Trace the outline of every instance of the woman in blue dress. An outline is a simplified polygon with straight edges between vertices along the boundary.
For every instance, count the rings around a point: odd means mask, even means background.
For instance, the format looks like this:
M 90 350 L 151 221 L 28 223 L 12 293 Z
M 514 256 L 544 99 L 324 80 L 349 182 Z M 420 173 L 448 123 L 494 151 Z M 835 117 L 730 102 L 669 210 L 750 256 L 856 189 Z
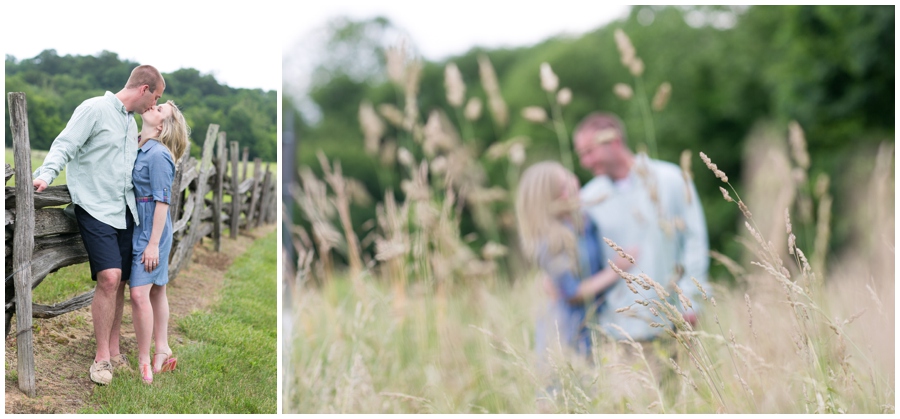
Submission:
M 538 317 L 535 337 L 539 366 L 544 364 L 548 350 L 556 346 L 557 341 L 585 357 L 590 354 L 592 342 L 588 325 L 595 322 L 596 314 L 603 306 L 603 292 L 617 281 L 618 275 L 607 266 L 600 243 L 600 235 L 596 227 L 580 208 L 578 178 L 558 162 L 546 161 L 531 165 L 522 175 L 516 199 L 516 212 L 520 239 L 526 255 L 538 266 L 549 281 L 546 310 Z M 627 260 L 617 257 L 614 263 L 623 270 L 629 265 Z
M 177 361 L 168 345 L 167 330 L 169 311 L 166 290 L 168 279 L 168 262 L 173 240 L 173 228 L 169 213 L 170 198 L 174 195 L 171 189 L 175 172 L 175 163 L 186 151 L 190 132 L 183 115 L 171 100 L 166 103 L 152 108 L 141 115 L 143 123 L 139 141 L 139 148 L 132 175 L 134 185 L 139 221 L 134 230 L 132 268 L 129 283 L 134 326 L 138 344 L 138 359 L 142 380 L 147 383 L 152 383 L 154 373 L 174 371 Z M 154 338 L 155 350 L 151 361 L 150 350 L 151 333 Z

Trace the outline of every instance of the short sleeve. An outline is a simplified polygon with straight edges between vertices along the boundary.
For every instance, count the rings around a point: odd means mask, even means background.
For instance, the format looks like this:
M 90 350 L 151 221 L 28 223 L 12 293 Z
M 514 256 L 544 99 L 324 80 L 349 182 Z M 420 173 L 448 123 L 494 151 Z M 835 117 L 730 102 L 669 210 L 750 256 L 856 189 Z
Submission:
M 154 201 L 170 204 L 172 192 L 171 190 L 174 177 L 175 168 L 174 163 L 170 155 L 167 151 L 155 153 L 149 160 L 148 164 L 149 168 L 151 192 Z

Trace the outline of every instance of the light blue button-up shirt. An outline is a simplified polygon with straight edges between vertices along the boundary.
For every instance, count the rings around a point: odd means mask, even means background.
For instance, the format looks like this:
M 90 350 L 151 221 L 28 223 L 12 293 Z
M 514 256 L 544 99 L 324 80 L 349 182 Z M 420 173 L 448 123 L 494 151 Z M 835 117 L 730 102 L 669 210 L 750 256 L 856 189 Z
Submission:
M 137 153 L 138 133 L 137 126 L 132 112 L 127 112 L 123 103 L 112 93 L 107 91 L 104 96 L 86 100 L 76 108 L 65 128 L 54 141 L 42 165 L 34 171 L 33 176 L 50 184 L 65 167 L 67 171 L 67 182 L 73 203 L 77 204 L 98 220 L 118 229 L 126 229 L 126 211 L 130 210 L 136 223 L 138 223 L 132 179 L 132 171 Z
M 689 184 L 690 202 L 686 198 L 686 188 L 680 167 L 667 162 L 646 159 L 658 192 L 659 207 L 652 201 L 645 181 L 632 169 L 627 178 L 615 183 L 607 176 L 596 177 L 582 188 L 581 197 L 587 212 L 598 226 L 601 235 L 609 238 L 623 248 L 635 247 L 639 249 L 636 267 L 632 267 L 629 272 L 636 275 L 644 273 L 670 291 L 670 303 L 683 310 L 670 283 L 673 278 L 697 310 L 699 291 L 690 277 L 695 277 L 709 294 L 709 289 L 706 285 L 709 262 L 708 255 L 708 240 L 705 219 L 693 182 Z M 644 299 L 629 290 L 621 278 L 606 293 L 606 305 L 599 315 L 599 323 L 606 331 L 618 339 L 625 337 L 608 324 L 617 324 L 636 340 L 649 340 L 662 333 L 662 329 L 649 327 L 651 321 L 671 325 L 666 319 L 653 316 L 647 307 L 634 303 L 635 299 Z M 603 260 L 615 260 L 615 251 L 603 244 Z M 655 291 L 646 291 L 639 287 L 640 293 L 649 298 L 657 298 Z M 684 268 L 684 275 L 675 278 L 677 264 Z M 630 310 L 620 313 L 614 312 L 625 306 L 631 306 Z M 603 199 L 600 203 L 590 205 L 598 199 Z

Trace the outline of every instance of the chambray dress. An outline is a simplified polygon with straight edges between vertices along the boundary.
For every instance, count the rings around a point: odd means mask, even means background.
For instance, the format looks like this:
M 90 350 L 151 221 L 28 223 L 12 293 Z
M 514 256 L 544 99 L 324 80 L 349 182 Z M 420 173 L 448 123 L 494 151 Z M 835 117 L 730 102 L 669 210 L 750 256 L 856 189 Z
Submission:
M 156 201 L 169 204 L 172 194 L 171 190 L 175 172 L 174 162 L 167 148 L 154 139 L 150 139 L 138 151 L 132 175 L 139 219 L 139 224 L 135 226 L 133 237 L 133 255 L 130 288 L 149 284 L 164 285 L 168 283 L 168 263 L 173 241 L 173 228 L 168 210 L 159 245 L 159 264 L 152 272 L 146 272 L 141 261 L 141 257 L 149 242 L 152 230 Z
M 537 319 L 535 338 L 535 348 L 540 360 L 544 360 L 548 346 L 556 346 L 557 342 L 570 347 L 578 353 L 586 356 L 590 354 L 591 340 L 588 324 L 596 324 L 597 313 L 603 308 L 605 290 L 589 300 L 573 304 L 568 301 L 575 296 L 582 281 L 604 269 L 603 252 L 599 242 L 597 227 L 589 217 L 584 216 L 584 232 L 577 235 L 578 253 L 578 270 L 574 268 L 566 255 L 552 255 L 544 250 L 540 251 L 538 264 L 542 271 L 549 275 L 556 290 L 557 299 L 551 302 L 544 313 Z

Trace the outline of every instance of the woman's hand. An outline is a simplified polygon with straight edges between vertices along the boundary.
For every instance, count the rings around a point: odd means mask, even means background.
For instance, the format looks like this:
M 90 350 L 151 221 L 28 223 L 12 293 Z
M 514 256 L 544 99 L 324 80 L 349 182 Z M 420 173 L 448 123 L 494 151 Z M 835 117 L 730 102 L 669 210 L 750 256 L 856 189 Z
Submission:
M 542 281 L 542 287 L 543 291 L 551 300 L 555 300 L 557 297 L 557 291 L 555 286 L 550 276 L 543 273 L 541 283 Z
M 158 266 L 159 262 L 159 244 L 148 244 L 144 251 L 142 255 L 141 261 L 144 266 L 145 272 L 151 272 Z

